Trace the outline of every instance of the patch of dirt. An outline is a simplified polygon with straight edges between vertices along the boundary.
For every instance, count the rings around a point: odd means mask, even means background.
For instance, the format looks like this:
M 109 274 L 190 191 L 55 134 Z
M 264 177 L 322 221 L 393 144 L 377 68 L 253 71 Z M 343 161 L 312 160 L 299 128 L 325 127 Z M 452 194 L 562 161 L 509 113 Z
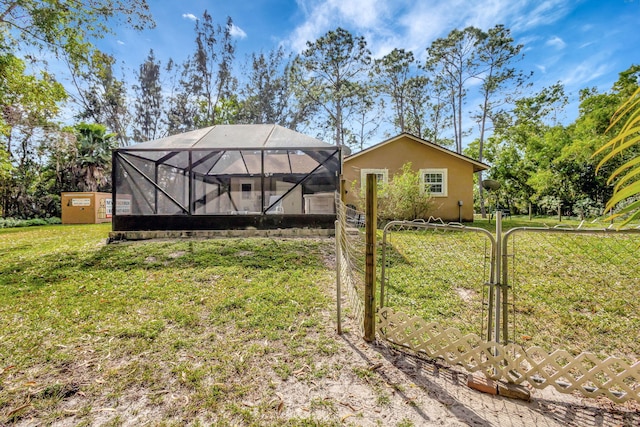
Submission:
M 618 406 L 605 399 L 589 399 L 576 395 L 561 394 L 551 388 L 531 391 L 532 398 L 529 402 L 482 393 L 467 386 L 467 373 L 457 367 L 448 367 L 437 361 L 426 360 L 382 342 L 368 344 L 361 339 L 351 317 L 343 320 L 343 335 L 337 337 L 340 348 L 338 353 L 322 363 L 343 367 L 336 376 L 316 379 L 311 384 L 295 380 L 282 381 L 277 387 L 278 395 L 283 397 L 283 415 L 303 417 L 311 415 L 329 421 L 338 418 L 343 424 L 361 426 L 424 426 L 431 425 L 454 426 L 593 426 L 640 426 L 640 404 L 633 402 Z M 335 325 L 335 312 L 327 312 L 327 321 Z M 324 262 L 330 266 L 336 261 L 328 253 Z M 335 282 L 326 288 L 335 297 Z M 461 298 L 471 298 L 468 292 L 462 292 Z M 349 303 L 344 299 L 343 307 Z
M 365 426 L 396 426 L 400 425 L 421 426 L 437 425 L 446 426 L 585 426 L 631 426 L 640 425 L 640 412 L 612 405 L 608 409 L 594 399 L 582 399 L 576 396 L 559 394 L 553 390 L 532 390 L 532 398 L 529 402 L 481 393 L 467 387 L 467 373 L 432 361 L 428 361 L 391 347 L 382 342 L 366 344 L 355 333 L 347 332 L 340 337 L 341 349 L 330 363 L 340 364 L 345 367 L 336 378 L 321 379 L 310 385 L 296 381 L 286 381 L 277 387 L 279 394 L 284 397 L 284 415 L 288 417 L 313 414 L 316 418 L 328 420 L 338 418 L 348 425 Z M 366 376 L 357 375 L 356 372 L 368 372 Z M 318 408 L 317 401 L 324 402 L 324 406 Z
M 474 300 L 476 293 L 474 290 L 462 288 L 456 288 L 455 290 L 462 300 L 466 302 L 471 302 Z
M 176 259 L 185 255 L 186 253 L 186 251 L 178 251 L 168 254 L 168 258 L 172 259 Z

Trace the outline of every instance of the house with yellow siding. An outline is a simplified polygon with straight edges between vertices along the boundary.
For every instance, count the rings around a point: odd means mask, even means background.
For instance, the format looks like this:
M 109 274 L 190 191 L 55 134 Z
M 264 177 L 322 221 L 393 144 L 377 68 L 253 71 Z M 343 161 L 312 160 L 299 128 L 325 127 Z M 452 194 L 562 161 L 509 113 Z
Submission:
M 358 198 L 358 192 L 365 184 L 367 174 L 376 174 L 380 182 L 389 182 L 395 173 L 400 172 L 404 164 L 411 162 L 412 169 L 420 173 L 421 183 L 428 187 L 432 198 L 432 209 L 431 216 L 447 221 L 473 221 L 473 174 L 488 169 L 488 165 L 407 133 L 403 133 L 346 157 L 343 162 L 343 177 L 346 183 L 346 203 L 356 205 Z

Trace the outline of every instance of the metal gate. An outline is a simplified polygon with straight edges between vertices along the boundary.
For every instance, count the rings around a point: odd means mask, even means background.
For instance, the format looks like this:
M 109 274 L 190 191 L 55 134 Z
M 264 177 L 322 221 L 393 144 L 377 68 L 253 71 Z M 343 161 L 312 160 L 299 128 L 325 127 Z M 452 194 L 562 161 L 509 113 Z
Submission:
M 478 371 L 495 380 L 501 379 L 518 384 L 526 382 L 536 388 L 553 387 L 564 394 L 578 391 L 588 397 L 605 396 L 613 401 L 640 400 L 640 364 L 637 345 L 640 328 L 640 276 L 639 266 L 640 230 L 578 230 L 539 228 L 518 228 L 502 233 L 500 216 L 495 236 L 484 229 L 439 223 L 393 222 L 388 224 L 383 232 L 377 318 L 377 334 L 383 339 L 433 358 L 440 358 L 474 372 Z M 607 348 L 579 348 L 570 341 L 566 331 L 585 329 L 584 318 L 607 319 L 597 313 L 579 316 L 569 300 L 583 300 L 596 309 L 620 315 L 607 330 L 619 330 L 626 325 L 619 342 L 634 342 L 620 352 Z M 592 341 L 613 340 L 611 336 L 598 336 L 596 327 Z M 566 315 L 567 324 L 563 330 L 554 321 Z M 552 310 L 547 301 L 567 300 Z M 548 323 L 550 330 L 531 328 L 531 324 L 544 325 Z M 543 298 L 543 292 L 558 294 Z

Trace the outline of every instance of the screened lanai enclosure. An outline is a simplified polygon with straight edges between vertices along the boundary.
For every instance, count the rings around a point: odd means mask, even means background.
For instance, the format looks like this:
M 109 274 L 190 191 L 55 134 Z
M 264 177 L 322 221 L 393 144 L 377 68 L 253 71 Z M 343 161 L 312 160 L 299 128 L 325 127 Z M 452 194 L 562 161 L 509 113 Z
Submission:
M 333 228 L 335 219 L 335 193 L 338 188 L 341 169 L 341 151 L 338 147 L 276 125 L 218 125 L 114 150 L 113 155 L 113 231 L 160 230 L 213 230 L 255 228 L 262 229 L 285 228 Z

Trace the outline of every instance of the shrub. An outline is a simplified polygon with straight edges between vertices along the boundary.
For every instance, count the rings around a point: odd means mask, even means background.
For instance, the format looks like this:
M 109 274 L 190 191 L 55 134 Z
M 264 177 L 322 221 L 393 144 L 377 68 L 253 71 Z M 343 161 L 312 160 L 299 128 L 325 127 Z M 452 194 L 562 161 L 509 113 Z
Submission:
M 0 228 L 11 228 L 17 226 L 15 225 L 21 221 L 13 218 L 0 218 Z
M 378 198 L 378 218 L 383 221 L 400 220 L 428 219 L 431 206 L 431 197 L 429 191 L 421 182 L 420 173 L 411 169 L 411 162 L 407 162 L 398 172 L 393 175 L 388 183 L 379 183 L 377 194 Z M 364 201 L 365 195 L 363 190 L 360 194 L 360 205 L 364 207 Z
M 0 228 L 26 227 L 35 226 L 61 224 L 60 218 L 56 217 L 51 217 L 49 218 L 35 218 L 26 220 L 13 218 L 0 218 Z

